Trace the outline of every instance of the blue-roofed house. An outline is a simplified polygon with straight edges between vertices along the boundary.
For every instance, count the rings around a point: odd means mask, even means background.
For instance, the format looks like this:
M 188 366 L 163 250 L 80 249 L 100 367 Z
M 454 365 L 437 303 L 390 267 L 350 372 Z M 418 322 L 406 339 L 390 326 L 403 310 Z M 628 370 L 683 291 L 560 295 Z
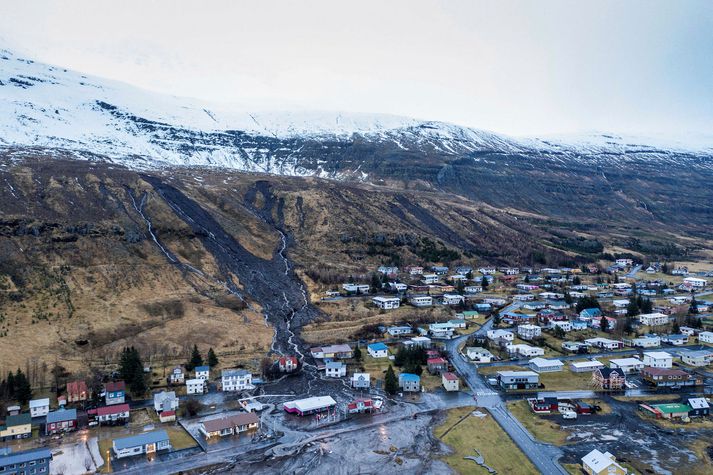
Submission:
M 50 474 L 49 468 L 52 457 L 51 450 L 44 448 L 27 450 L 14 453 L 10 447 L 4 449 L 0 449 L 0 471 L 3 475 L 38 474 Z
M 377 343 L 372 343 L 367 346 L 367 350 L 370 356 L 374 358 L 388 358 L 388 347 L 383 343 L 379 342 Z
M 492 307 L 490 304 L 486 303 L 477 303 L 475 306 L 476 310 L 485 312 L 490 311 Z
M 167 450 L 171 449 L 171 444 L 166 430 L 159 430 L 121 438 L 114 439 L 112 443 L 113 452 L 116 458 L 121 458 L 144 454 L 154 453 L 163 450 Z
M 415 374 L 407 373 L 401 373 L 399 376 L 399 385 L 401 389 L 405 392 L 420 392 L 420 376 Z
M 50 412 L 46 417 L 45 434 L 48 435 L 76 430 L 77 426 L 77 409 L 60 409 Z
M 195 374 L 195 378 L 198 379 L 209 380 L 210 378 L 210 366 L 205 365 L 203 366 L 198 366 L 194 368 Z
M 580 317 L 584 318 L 588 318 L 590 319 L 596 317 L 601 316 L 601 310 L 598 308 L 586 308 L 588 309 L 583 309 L 579 314 Z
M 587 330 L 588 326 L 587 322 L 579 320 L 574 320 L 570 322 L 572 327 L 572 330 L 578 331 L 583 330 Z

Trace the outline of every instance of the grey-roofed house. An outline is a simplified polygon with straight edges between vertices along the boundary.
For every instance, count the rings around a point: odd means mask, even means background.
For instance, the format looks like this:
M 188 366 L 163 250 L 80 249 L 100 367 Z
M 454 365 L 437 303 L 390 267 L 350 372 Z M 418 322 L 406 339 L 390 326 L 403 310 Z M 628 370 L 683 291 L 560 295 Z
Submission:
M 60 409 L 50 412 L 46 417 L 45 434 L 48 435 L 76 430 L 77 426 L 77 409 Z
M 52 455 L 50 450 L 45 448 L 27 450 L 14 453 L 10 447 L 4 449 L 0 449 L 0 472 L 4 475 L 25 475 L 48 474 Z
M 166 430 L 159 430 L 121 438 L 114 439 L 112 443 L 112 449 L 116 458 L 122 458 L 144 454 L 154 453 L 163 450 L 167 450 L 171 449 L 171 444 Z

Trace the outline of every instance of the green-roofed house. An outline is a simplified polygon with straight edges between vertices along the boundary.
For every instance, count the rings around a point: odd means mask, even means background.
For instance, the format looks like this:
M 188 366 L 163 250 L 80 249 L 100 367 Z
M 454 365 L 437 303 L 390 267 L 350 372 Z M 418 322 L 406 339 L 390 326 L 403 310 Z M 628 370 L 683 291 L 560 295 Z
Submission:
M 667 419 L 681 418 L 688 417 L 691 408 L 688 404 L 676 403 L 669 403 L 665 404 L 657 404 L 652 407 L 661 413 L 661 417 Z
M 479 314 L 478 311 L 472 310 L 468 310 L 460 313 L 456 314 L 456 318 L 461 318 L 466 320 L 478 318 Z

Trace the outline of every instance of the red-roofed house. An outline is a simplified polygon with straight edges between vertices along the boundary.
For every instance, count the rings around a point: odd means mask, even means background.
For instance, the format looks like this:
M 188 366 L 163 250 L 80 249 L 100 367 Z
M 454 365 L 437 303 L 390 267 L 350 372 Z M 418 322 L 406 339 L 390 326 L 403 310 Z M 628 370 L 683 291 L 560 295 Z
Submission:
M 433 358 L 428 358 L 427 361 L 428 371 L 432 374 L 437 374 L 447 370 L 448 368 L 448 362 L 444 358 L 440 357 L 435 357 Z
M 85 381 L 82 380 L 67 382 L 67 402 L 72 403 L 76 402 L 85 401 L 90 398 L 90 392 L 89 392 Z
M 172 422 L 176 420 L 176 412 L 172 410 L 167 410 L 169 411 L 162 411 L 159 415 L 160 422 L 164 423 L 167 422 Z
M 280 372 L 292 372 L 297 370 L 298 364 L 298 359 L 294 356 L 283 356 L 279 358 L 278 363 Z
M 94 417 L 96 421 L 102 424 L 112 425 L 123 424 L 129 421 L 130 417 L 130 411 L 129 404 L 121 404 L 101 407 L 87 411 L 88 415 Z
M 442 372 L 442 383 L 446 391 L 459 391 L 459 379 L 457 375 L 451 372 Z

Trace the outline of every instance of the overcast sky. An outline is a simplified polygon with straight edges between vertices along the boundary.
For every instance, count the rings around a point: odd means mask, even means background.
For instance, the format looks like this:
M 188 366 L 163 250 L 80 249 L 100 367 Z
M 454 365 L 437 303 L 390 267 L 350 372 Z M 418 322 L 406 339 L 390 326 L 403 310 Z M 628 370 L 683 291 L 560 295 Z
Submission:
M 630 1 L 414 1 L 236 1 L 37 1 L 4 2 L 0 16 L 0 36 L 6 46 L 42 61 L 168 93 L 269 109 L 298 108 L 388 113 L 445 121 L 517 135 L 595 131 L 683 134 L 713 132 L 713 1 Z

